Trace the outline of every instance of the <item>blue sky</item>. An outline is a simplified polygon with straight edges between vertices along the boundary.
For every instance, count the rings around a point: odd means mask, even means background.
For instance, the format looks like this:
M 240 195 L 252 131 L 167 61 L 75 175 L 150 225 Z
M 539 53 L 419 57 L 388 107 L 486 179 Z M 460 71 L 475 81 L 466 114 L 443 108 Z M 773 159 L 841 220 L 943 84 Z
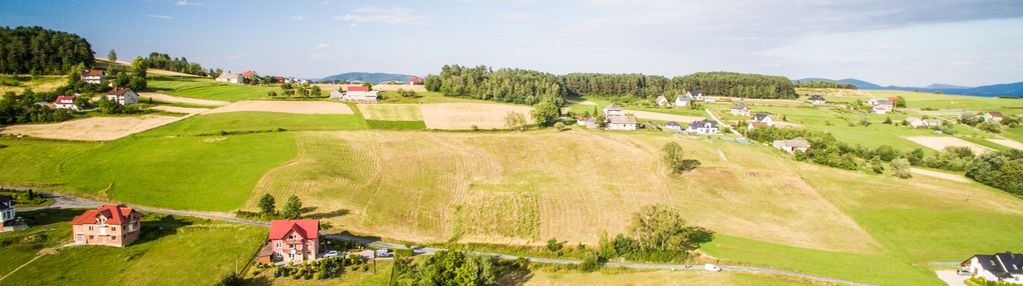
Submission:
M 759 1 L 577 0 L 555 1 L 523 0 L 350 1 L 331 0 L 305 1 L 145 0 L 124 1 L 0 1 L 0 26 L 36 25 L 76 33 L 88 39 L 99 56 L 114 48 L 122 59 L 157 51 L 233 71 L 252 69 L 262 73 L 315 78 L 348 71 L 390 72 L 423 75 L 437 72 L 443 64 L 455 64 L 526 68 L 556 73 L 581 72 L 640 73 L 672 76 L 701 71 L 734 71 L 783 75 L 794 79 L 806 77 L 856 78 L 886 85 L 920 86 L 935 83 L 978 85 L 1023 81 L 1023 0 L 925 1 L 860 0 L 852 1 Z

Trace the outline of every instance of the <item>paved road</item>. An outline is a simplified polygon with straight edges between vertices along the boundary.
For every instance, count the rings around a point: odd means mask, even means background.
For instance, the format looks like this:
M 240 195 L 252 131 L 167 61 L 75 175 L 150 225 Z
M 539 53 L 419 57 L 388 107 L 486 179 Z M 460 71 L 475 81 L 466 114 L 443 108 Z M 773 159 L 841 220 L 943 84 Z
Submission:
M 705 111 L 711 118 L 712 119 L 717 122 L 719 126 L 729 127 L 729 128 L 733 134 L 741 138 L 744 138 L 736 129 L 731 127 L 731 126 L 726 124 L 717 118 L 709 109 L 705 109 Z
M 270 226 L 267 222 L 242 219 L 237 218 L 228 213 L 176 210 L 138 206 L 133 207 L 143 212 L 159 213 L 224 221 L 260 226 Z M 869 284 L 781 270 L 756 267 L 718 265 L 722 270 L 750 272 L 771 274 L 795 277 L 831 283 L 866 286 L 875 284 Z M 82 198 L 65 195 L 40 192 L 54 197 L 55 201 L 51 206 L 39 208 L 27 208 L 21 211 L 50 208 L 92 208 L 105 203 Z M 406 245 L 395 243 L 385 242 L 374 238 L 360 237 L 342 233 L 321 233 L 321 235 L 329 238 L 362 243 L 376 248 L 407 249 Z M 682 265 L 674 264 L 655 264 L 620 262 L 609 262 L 604 265 L 611 267 L 618 267 L 642 269 L 702 270 L 702 267 L 686 268 Z M 531 262 L 557 264 L 580 264 L 580 260 L 557 259 L 534 257 L 524 257 Z M 431 254 L 447 249 L 430 247 L 412 246 L 415 255 Z M 487 255 L 503 259 L 518 259 L 518 256 L 504 254 L 484 252 L 472 252 L 481 255 Z

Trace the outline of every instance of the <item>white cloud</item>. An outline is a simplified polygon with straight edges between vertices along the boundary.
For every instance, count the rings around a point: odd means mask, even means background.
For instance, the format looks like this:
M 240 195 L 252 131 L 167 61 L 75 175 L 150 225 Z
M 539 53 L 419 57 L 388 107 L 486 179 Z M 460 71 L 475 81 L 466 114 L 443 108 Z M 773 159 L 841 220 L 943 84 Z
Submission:
M 373 6 L 358 8 L 342 16 L 332 18 L 336 20 L 352 23 L 374 23 L 399 24 L 422 25 L 430 18 L 406 8 L 384 8 Z
M 147 17 L 159 19 L 166 20 L 170 20 L 175 19 L 174 17 L 165 15 L 157 15 L 149 14 L 151 15 L 147 15 Z
M 175 2 L 176 5 L 183 6 L 204 6 L 205 4 L 201 2 L 191 2 L 187 0 L 179 0 Z

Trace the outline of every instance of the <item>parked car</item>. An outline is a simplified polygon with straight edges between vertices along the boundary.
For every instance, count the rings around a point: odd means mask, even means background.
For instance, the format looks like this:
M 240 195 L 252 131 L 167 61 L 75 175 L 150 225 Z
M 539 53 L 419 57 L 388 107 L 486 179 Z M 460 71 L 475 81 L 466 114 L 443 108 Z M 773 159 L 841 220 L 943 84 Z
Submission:
M 333 251 L 328 251 L 327 253 L 323 255 L 323 258 L 336 257 L 340 255 L 338 251 L 331 250 Z
M 957 274 L 963 276 L 968 276 L 972 275 L 972 272 L 968 269 L 958 269 Z
M 388 257 L 392 256 L 392 255 L 388 249 L 384 248 L 376 250 L 376 257 Z
M 705 270 L 715 272 L 721 271 L 721 268 L 718 267 L 713 264 L 705 264 L 704 266 Z

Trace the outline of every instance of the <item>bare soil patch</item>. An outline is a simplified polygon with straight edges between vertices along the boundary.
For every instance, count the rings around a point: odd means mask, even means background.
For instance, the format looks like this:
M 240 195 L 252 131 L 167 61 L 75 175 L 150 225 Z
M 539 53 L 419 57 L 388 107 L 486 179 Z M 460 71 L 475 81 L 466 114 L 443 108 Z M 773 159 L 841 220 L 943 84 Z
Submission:
M 1023 150 L 1023 143 L 1014 140 L 1008 139 L 986 139 L 989 141 L 1005 146 L 1009 147 L 1014 149 Z
M 33 137 L 68 140 L 101 141 L 113 140 L 144 131 L 180 120 L 186 117 L 161 116 L 157 115 L 142 115 L 144 116 L 121 117 L 94 117 L 71 120 L 59 123 L 45 124 L 29 124 L 0 127 L 0 134 L 9 135 L 25 135 Z
M 945 137 L 923 136 L 915 136 L 913 137 L 904 137 L 906 139 L 933 149 L 941 151 L 950 146 L 970 147 L 976 154 L 980 154 L 993 151 L 992 149 L 954 137 Z
M 532 124 L 531 112 L 532 108 L 523 106 L 506 105 L 502 104 L 468 103 L 441 103 L 437 104 L 424 104 L 420 106 L 422 117 L 428 129 L 445 129 L 449 130 L 470 129 L 474 125 L 478 128 L 482 129 L 505 128 L 505 118 L 509 112 L 516 112 L 522 114 L 525 118 L 528 124 Z
M 172 106 L 167 106 L 161 105 L 157 106 L 151 107 L 151 109 L 177 113 L 192 114 L 196 114 L 211 110 L 206 108 L 192 108 Z
M 259 112 L 273 112 L 303 114 L 355 114 L 348 105 L 341 103 L 321 101 L 241 101 L 208 111 L 209 114 L 219 113 L 252 111 Z
M 231 103 L 230 102 L 214 100 L 209 100 L 190 98 L 173 96 L 159 93 L 141 93 L 140 95 L 143 101 L 147 98 L 152 98 L 152 99 L 164 102 L 190 104 L 208 106 L 223 106 Z

